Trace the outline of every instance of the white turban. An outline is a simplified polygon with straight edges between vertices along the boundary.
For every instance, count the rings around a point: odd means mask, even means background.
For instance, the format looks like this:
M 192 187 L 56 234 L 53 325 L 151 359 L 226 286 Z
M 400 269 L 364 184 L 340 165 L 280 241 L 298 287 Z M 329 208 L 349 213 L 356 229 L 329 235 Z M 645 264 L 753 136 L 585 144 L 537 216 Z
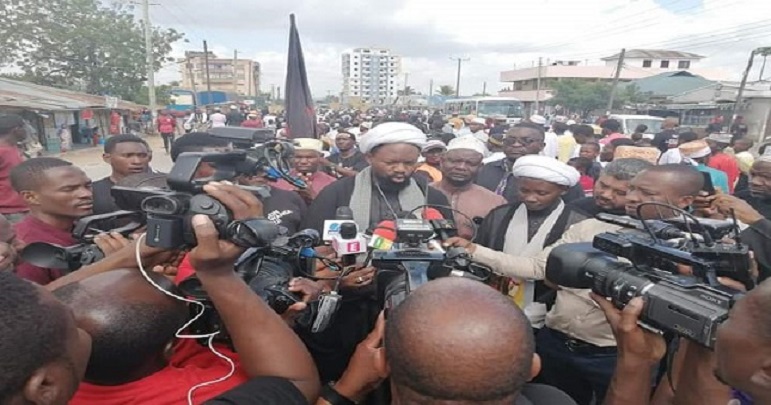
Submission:
M 486 147 L 482 141 L 470 136 L 466 136 L 468 137 L 455 138 L 450 141 L 447 147 L 447 151 L 458 150 L 472 150 L 479 153 L 484 156 L 488 153 Z
M 364 153 L 369 153 L 375 148 L 379 146 L 388 144 L 405 143 L 412 144 L 421 149 L 426 144 L 426 135 L 420 130 L 414 126 L 409 124 L 397 122 L 389 122 L 378 125 L 366 133 L 359 141 L 360 150 Z
M 527 177 L 542 180 L 564 186 L 571 187 L 576 185 L 580 178 L 579 172 L 574 168 L 551 157 L 535 155 L 527 155 L 517 159 L 512 168 L 512 174 L 516 177 Z

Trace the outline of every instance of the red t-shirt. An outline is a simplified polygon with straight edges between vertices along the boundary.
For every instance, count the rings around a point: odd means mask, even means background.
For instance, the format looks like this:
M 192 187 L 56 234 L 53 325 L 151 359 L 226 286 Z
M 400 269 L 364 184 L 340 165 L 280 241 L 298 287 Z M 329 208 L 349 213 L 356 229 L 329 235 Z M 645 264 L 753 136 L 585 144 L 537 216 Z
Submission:
M 718 153 L 710 157 L 708 164 L 709 167 L 722 171 L 727 175 L 728 179 L 729 193 L 733 194 L 734 187 L 741 173 L 737 162 L 735 158 L 725 153 Z
M 140 380 L 117 386 L 100 386 L 84 382 L 80 384 L 79 388 L 69 405 L 166 405 L 187 404 L 187 393 L 193 386 L 224 377 L 230 370 L 229 364 L 212 353 L 209 349 L 190 339 L 182 339 L 177 344 L 168 366 L 152 375 Z M 222 347 L 215 346 L 219 352 L 234 360 L 237 369 L 233 376 L 222 382 L 199 388 L 193 393 L 193 403 L 200 404 L 248 381 L 246 374 L 241 370 L 236 354 Z
M 594 178 L 590 176 L 586 175 L 581 175 L 580 178 L 579 182 L 586 196 L 588 197 L 593 195 L 594 182 Z
M 28 206 L 17 192 L 13 190 L 10 180 L 10 171 L 24 160 L 21 153 L 18 148 L 9 146 L 0 146 L 0 214 L 11 214 L 20 213 L 28 211 Z
M 28 215 L 14 226 L 17 239 L 25 245 L 36 242 L 43 242 L 60 245 L 66 247 L 75 245 L 77 242 L 69 231 L 63 231 L 44 222 L 31 215 Z M 63 275 L 62 270 L 38 267 L 26 262 L 21 262 L 15 269 L 16 274 L 20 277 L 37 283 L 43 285 L 47 284 L 57 279 Z

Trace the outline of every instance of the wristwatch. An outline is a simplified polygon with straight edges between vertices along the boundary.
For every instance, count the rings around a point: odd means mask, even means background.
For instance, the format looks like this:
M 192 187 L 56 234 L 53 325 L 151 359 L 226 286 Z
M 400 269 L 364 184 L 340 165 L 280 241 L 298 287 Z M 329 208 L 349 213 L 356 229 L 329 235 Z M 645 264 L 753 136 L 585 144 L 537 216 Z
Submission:
M 322 389 L 321 397 L 326 401 L 332 405 L 357 405 L 357 403 L 346 397 L 337 392 L 334 387 L 335 382 L 331 382 Z

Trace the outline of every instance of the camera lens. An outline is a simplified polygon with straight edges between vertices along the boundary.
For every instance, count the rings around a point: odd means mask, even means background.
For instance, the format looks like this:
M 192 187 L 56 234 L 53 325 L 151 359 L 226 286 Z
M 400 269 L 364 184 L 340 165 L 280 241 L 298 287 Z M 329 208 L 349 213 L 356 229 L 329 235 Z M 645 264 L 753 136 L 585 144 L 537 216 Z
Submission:
M 160 215 L 182 215 L 187 209 L 187 199 L 180 198 L 177 196 L 151 196 L 142 201 L 141 207 L 146 213 Z
M 655 285 L 646 278 L 644 274 L 635 270 L 630 270 L 628 266 L 624 265 L 620 265 L 613 271 L 596 272 L 594 291 L 602 296 L 609 297 L 618 308 L 622 308 L 631 301 L 634 297 L 643 295 L 649 287 Z

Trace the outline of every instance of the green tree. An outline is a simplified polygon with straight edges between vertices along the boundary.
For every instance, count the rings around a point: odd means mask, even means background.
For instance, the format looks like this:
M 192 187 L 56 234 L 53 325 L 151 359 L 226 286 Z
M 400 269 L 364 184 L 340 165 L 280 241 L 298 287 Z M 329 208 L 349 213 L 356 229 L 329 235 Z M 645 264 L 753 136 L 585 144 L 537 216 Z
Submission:
M 142 22 L 135 20 L 130 7 L 117 5 L 109 6 L 98 0 L 11 0 L 2 2 L 0 8 L 0 44 L 0 63 L 11 63 L 22 72 L 20 78 L 39 84 L 85 91 L 92 94 L 102 94 L 118 96 L 126 100 L 137 101 L 146 77 L 146 63 Z M 154 27 L 152 34 L 153 39 L 154 67 L 156 71 L 172 59 L 168 57 L 172 44 L 184 36 L 175 30 Z
M 578 111 L 583 115 L 587 115 L 592 111 L 598 109 L 606 108 L 610 93 L 611 88 L 610 84 L 602 82 L 588 82 L 583 80 L 571 79 L 555 82 L 553 86 L 554 92 L 554 97 L 547 102 L 551 105 L 558 105 L 568 109 Z
M 453 86 L 447 85 L 442 85 L 436 90 L 436 94 L 438 95 L 445 96 L 455 96 L 456 92 L 456 91 Z

